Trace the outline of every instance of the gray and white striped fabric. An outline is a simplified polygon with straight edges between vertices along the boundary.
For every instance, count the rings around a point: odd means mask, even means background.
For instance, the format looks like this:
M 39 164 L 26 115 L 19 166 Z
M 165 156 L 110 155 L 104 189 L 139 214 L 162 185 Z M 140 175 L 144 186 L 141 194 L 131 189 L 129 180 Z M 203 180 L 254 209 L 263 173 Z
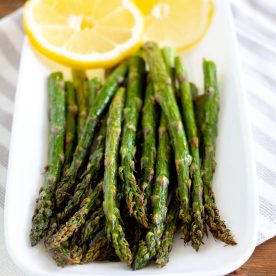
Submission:
M 260 214 L 259 237 L 258 242 L 259 244 L 275 236 L 276 232 L 276 28 L 276 2 L 272 0 L 232 0 L 231 2 L 241 55 L 245 82 L 247 90 L 247 97 L 250 109 L 250 113 L 254 142 L 259 190 L 259 197 L 260 203 L 259 210 Z M 22 12 L 19 10 L 0 21 L 0 218 L 3 222 L 4 200 L 10 136 L 16 87 L 21 49 L 24 35 L 22 25 Z M 0 221 L 0 275 L 11 276 L 24 275 L 12 263 L 9 259 L 5 248 L 3 225 Z

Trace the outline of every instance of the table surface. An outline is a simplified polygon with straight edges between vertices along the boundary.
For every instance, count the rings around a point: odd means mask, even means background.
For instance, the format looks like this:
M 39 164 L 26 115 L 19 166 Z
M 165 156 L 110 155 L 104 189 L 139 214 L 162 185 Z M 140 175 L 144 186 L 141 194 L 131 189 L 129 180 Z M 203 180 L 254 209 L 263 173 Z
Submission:
M 276 275 L 276 236 L 274 238 L 257 247 L 253 254 L 247 262 L 240 268 L 232 273 L 230 275 L 270 275 L 268 276 Z M 20 7 L 26 0 L 0 0 L 0 18 L 10 13 Z

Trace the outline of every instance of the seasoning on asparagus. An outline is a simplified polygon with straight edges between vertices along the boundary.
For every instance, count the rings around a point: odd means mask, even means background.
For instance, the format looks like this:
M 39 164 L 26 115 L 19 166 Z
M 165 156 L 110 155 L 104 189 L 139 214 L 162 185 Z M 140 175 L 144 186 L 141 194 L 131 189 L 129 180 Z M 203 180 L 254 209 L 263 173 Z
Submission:
M 190 167 L 190 174 L 192 178 L 193 182 L 191 194 L 192 202 L 192 221 L 190 233 L 191 237 L 192 245 L 197 252 L 202 243 L 204 226 L 204 211 L 202 199 L 203 184 L 201 176 L 200 166 L 199 143 L 198 133 L 197 128 L 193 105 L 191 90 L 186 71 L 180 57 L 176 57 L 175 61 L 176 75 L 178 81 L 179 87 L 180 97 L 182 106 L 183 116 L 186 128 L 189 145 L 190 152 L 192 157 L 192 163 Z
M 152 190 L 152 186 L 153 182 L 155 165 L 156 155 L 156 134 L 157 122 L 156 124 L 157 116 L 157 111 L 154 100 L 154 94 L 153 85 L 150 80 L 147 86 L 144 104 L 142 111 L 142 120 L 143 138 L 143 142 L 141 162 L 141 184 L 144 195 L 144 204 L 145 208 L 149 209 L 150 198 Z
M 57 204 L 60 205 L 64 200 L 68 198 L 68 192 L 74 187 L 76 178 L 80 168 L 84 161 L 87 154 L 88 149 L 94 136 L 95 130 L 98 123 L 100 119 L 114 95 L 119 86 L 123 81 L 128 69 L 128 62 L 126 61 L 122 63 L 114 70 L 100 90 L 92 109 L 89 112 L 85 126 L 80 140 L 77 146 L 69 169 L 65 173 L 65 175 L 61 181 L 57 190 L 56 193 Z
M 189 172 L 191 161 L 188 144 L 181 118 L 181 116 L 174 94 L 172 87 L 172 81 L 167 70 L 160 51 L 156 43 L 152 42 L 147 42 L 144 47 L 149 67 L 151 77 L 154 85 L 155 95 L 156 99 L 165 115 L 168 122 L 169 122 L 168 127 L 174 152 L 176 171 L 177 169 L 178 182 L 177 195 L 180 202 L 180 211 L 179 216 L 182 222 L 183 232 L 186 240 L 189 235 L 189 230 L 191 218 L 189 210 L 189 194 L 191 182 Z
M 226 243 L 226 244 L 235 245 L 236 243 L 224 221 L 221 220 L 217 206 L 216 206 L 214 194 L 212 190 L 213 175 L 215 170 L 216 164 L 215 157 L 217 132 L 217 128 L 219 108 L 219 95 L 217 83 L 216 66 L 212 61 L 203 60 L 203 64 L 205 93 L 204 110 L 204 118 L 201 124 L 201 130 L 203 138 L 204 156 L 203 154 L 202 172 L 203 188 L 204 198 L 205 220 L 210 230 L 214 237 Z
M 152 196 L 152 222 L 150 226 L 150 230 L 146 234 L 145 242 L 141 242 L 139 245 L 137 254 L 133 263 L 133 269 L 140 269 L 146 266 L 149 262 L 156 254 L 164 229 L 164 225 L 166 217 L 167 211 L 167 206 L 170 166 L 170 162 L 171 150 L 166 125 L 166 119 L 163 113 L 161 119 L 160 125 L 158 130 L 159 134 L 159 141 L 157 154 L 156 171 L 156 176 Z
M 129 70 L 127 94 L 125 113 L 125 118 L 120 152 L 121 156 L 121 166 L 119 169 L 120 175 L 123 182 L 123 187 L 127 206 L 129 210 L 130 214 L 134 216 L 136 220 L 147 228 L 148 224 L 143 201 L 143 195 L 138 185 L 134 174 L 135 168 L 134 158 L 136 147 L 135 148 L 137 127 L 139 118 L 139 114 L 142 106 L 142 93 L 145 71 L 145 62 L 140 56 L 134 55 L 129 60 Z
M 34 214 L 32 220 L 32 226 L 30 234 L 31 245 L 34 246 L 44 237 L 48 228 L 55 204 L 54 200 L 54 196 L 56 185 L 59 180 L 64 159 L 64 147 L 65 125 L 65 94 L 63 84 L 63 75 L 59 72 L 50 74 L 48 81 L 49 98 L 50 116 L 50 120 L 49 124 L 50 128 L 50 136 L 48 154 L 48 164 L 46 173 L 44 183 L 40 190 L 38 200 L 37 198 Z
M 82 201 L 80 209 L 63 225 L 62 225 L 56 233 L 52 236 L 45 240 L 45 245 L 47 249 L 52 249 L 56 248 L 62 243 L 69 239 L 85 222 L 87 216 L 93 207 L 95 203 L 95 202 L 99 197 L 102 192 L 102 188 L 103 184 L 101 181 L 90 194 Z

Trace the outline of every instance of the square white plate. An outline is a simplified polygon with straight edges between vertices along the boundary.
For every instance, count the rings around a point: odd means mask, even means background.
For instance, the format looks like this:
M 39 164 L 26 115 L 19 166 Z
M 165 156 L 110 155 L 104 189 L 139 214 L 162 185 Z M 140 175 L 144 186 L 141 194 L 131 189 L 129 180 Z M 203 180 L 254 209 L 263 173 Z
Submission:
M 53 70 L 63 69 L 67 75 L 69 70 L 53 64 L 47 66 L 32 50 L 26 40 L 23 48 L 15 107 L 10 152 L 5 211 L 5 234 L 8 251 L 13 260 L 22 270 L 30 275 L 40 276 L 65 275 L 136 275 L 155 274 L 220 275 L 229 273 L 243 264 L 249 257 L 255 248 L 257 236 L 257 228 L 258 206 L 254 164 L 251 149 L 251 137 L 247 117 L 247 107 L 245 101 L 245 92 L 240 80 L 240 68 L 236 48 L 236 43 L 230 11 L 226 1 L 217 0 L 214 18 L 211 28 L 202 42 L 196 47 L 183 55 L 188 68 L 190 78 L 202 87 L 202 71 L 201 64 L 203 56 L 213 60 L 217 63 L 220 94 L 220 104 L 219 135 L 217 143 L 217 168 L 214 181 L 214 190 L 221 215 L 226 221 L 239 245 L 233 247 L 229 246 L 225 247 L 223 243 L 214 241 L 212 237 L 205 239 L 204 244 L 197 253 L 189 246 L 184 247 L 183 242 L 179 237 L 175 238 L 174 246 L 167 266 L 162 269 L 158 269 L 153 266 L 139 271 L 132 272 L 124 263 L 97 263 L 79 266 L 71 266 L 63 269 L 58 268 L 47 252 L 40 246 L 30 247 L 29 234 L 34 204 L 40 186 L 43 181 L 42 171 L 47 159 L 47 134 L 48 130 L 47 113 L 47 88 L 46 83 L 48 74 Z

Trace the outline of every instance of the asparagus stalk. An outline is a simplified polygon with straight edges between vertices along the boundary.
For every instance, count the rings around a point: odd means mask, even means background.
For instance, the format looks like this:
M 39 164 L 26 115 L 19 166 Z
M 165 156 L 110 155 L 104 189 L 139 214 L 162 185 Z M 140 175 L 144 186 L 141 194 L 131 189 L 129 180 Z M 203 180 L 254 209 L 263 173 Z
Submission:
M 142 93 L 145 69 L 145 64 L 143 59 L 140 56 L 136 55 L 130 58 L 129 63 L 129 71 L 127 95 L 125 114 L 125 119 L 122 138 L 122 142 L 120 151 L 121 157 L 121 166 L 119 169 L 120 174 L 123 184 L 126 201 L 130 214 L 134 216 L 136 220 L 147 228 L 148 224 L 143 201 L 143 195 L 138 185 L 134 174 L 135 166 L 134 160 L 135 152 L 136 132 L 139 118 L 139 114 L 142 104 Z
M 76 187 L 73 195 L 68 202 L 64 209 L 60 214 L 60 219 L 63 220 L 69 216 L 77 205 L 80 203 L 84 196 L 91 188 L 91 181 L 95 178 L 101 167 L 103 163 L 104 159 L 104 147 L 106 132 L 106 121 L 104 119 L 100 129 L 99 134 L 95 140 L 95 145 L 94 150 L 90 155 L 86 170 L 82 176 L 82 180 Z
M 93 207 L 95 203 L 95 202 L 99 197 L 102 192 L 102 187 L 103 185 L 101 181 L 90 194 L 82 201 L 80 209 L 63 225 L 60 228 L 54 235 L 45 240 L 45 245 L 47 249 L 53 249 L 59 247 L 61 243 L 62 243 L 68 240 L 85 222 L 86 218 Z
M 189 144 L 190 151 L 192 158 L 192 163 L 190 167 L 190 173 L 193 181 L 192 190 L 192 214 L 191 235 L 191 239 L 193 248 L 197 251 L 202 243 L 204 226 L 203 220 L 204 218 L 204 211 L 202 199 L 203 184 L 201 176 L 200 167 L 199 142 L 198 134 L 194 110 L 193 105 L 192 95 L 186 71 L 180 57 L 176 57 L 175 62 L 177 80 L 179 85 L 180 95 L 183 113 L 184 122 L 186 127 Z
M 156 173 L 156 177 L 153 189 L 152 200 L 152 223 L 149 230 L 146 235 L 146 242 L 140 242 L 138 250 L 133 265 L 133 269 L 140 269 L 146 266 L 149 262 L 156 254 L 157 249 L 160 243 L 161 238 L 164 230 L 164 223 L 166 218 L 167 210 L 168 188 L 169 183 L 170 161 L 171 150 L 166 125 L 166 119 L 163 113 L 161 120 L 159 128 L 159 142 L 157 154 Z
M 78 141 L 80 140 L 82 132 L 84 128 L 88 111 L 87 110 L 87 77 L 85 71 L 81 70 L 72 70 L 72 74 L 74 85 L 76 89 L 76 95 L 78 106 L 78 114 L 77 131 Z
M 157 254 L 156 261 L 157 266 L 162 267 L 166 265 L 168 263 L 169 259 L 169 253 L 171 252 L 173 243 L 174 235 L 176 231 L 176 225 L 178 214 L 178 208 L 174 198 L 174 201 L 169 209 L 166 220 L 166 225 L 162 239 L 160 245 L 159 245 Z
M 141 162 L 141 171 L 142 179 L 141 177 L 142 188 L 144 195 L 144 205 L 148 210 L 152 188 L 156 156 L 156 129 L 157 127 L 156 122 L 157 118 L 156 114 L 157 112 L 154 101 L 154 94 L 153 85 L 150 81 L 147 86 L 146 91 L 145 100 L 142 112 L 142 120 L 143 138 L 143 142 Z
M 60 185 L 56 192 L 57 205 L 60 205 L 68 196 L 68 192 L 74 187 L 76 178 L 80 168 L 87 154 L 88 149 L 94 136 L 95 130 L 99 120 L 113 97 L 121 82 L 123 81 L 128 69 L 128 63 L 129 62 L 125 61 L 118 66 L 112 73 L 107 80 L 99 92 L 99 96 L 97 97 L 92 109 L 89 112 L 85 126 L 80 140 L 77 146 L 69 169 L 65 173 L 65 175 L 61 181 Z
M 92 108 L 97 96 L 98 91 L 99 91 L 102 86 L 101 79 L 98 77 L 94 77 L 88 81 L 88 101 L 89 111 Z
M 203 65 L 205 88 L 204 117 L 201 122 L 201 130 L 203 138 L 204 154 L 203 156 L 202 171 L 203 188 L 204 198 L 205 220 L 210 230 L 214 237 L 226 243 L 226 244 L 235 245 L 236 243 L 224 221 L 221 220 L 217 206 L 216 206 L 214 194 L 212 190 L 213 175 L 216 167 L 215 154 L 216 149 L 217 127 L 219 108 L 219 95 L 217 83 L 216 66 L 212 61 L 203 60 Z
M 179 98 L 178 91 L 175 87 L 175 77 L 176 79 L 175 72 L 175 48 L 171 47 L 165 47 L 161 49 L 161 53 L 167 69 L 167 71 L 172 81 L 172 88 L 174 91 L 176 99 L 177 98 Z
M 106 231 L 108 240 L 112 242 L 113 246 L 118 257 L 122 260 L 130 264 L 132 260 L 132 255 L 127 241 L 125 237 L 124 231 L 120 222 L 120 212 L 116 203 L 118 162 L 119 148 L 119 143 L 121 132 L 123 116 L 123 111 L 125 99 L 125 88 L 120 88 L 117 92 L 111 104 L 109 111 L 107 125 L 107 135 L 106 140 L 105 161 L 104 186 L 104 199 L 103 206 L 106 219 Z
M 182 122 L 180 111 L 179 111 L 172 87 L 172 81 L 167 70 L 160 51 L 156 43 L 151 42 L 147 42 L 144 47 L 148 63 L 151 76 L 153 81 L 156 99 L 165 115 L 167 122 L 169 122 L 168 126 L 174 152 L 175 162 L 178 178 L 178 184 L 177 193 L 180 203 L 180 209 L 179 216 L 182 222 L 183 230 L 186 239 L 189 235 L 189 227 L 191 219 L 189 208 L 189 194 L 191 182 L 189 174 L 189 168 L 192 160 L 189 151 L 188 143 Z
M 66 124 L 65 145 L 65 171 L 70 165 L 74 148 L 74 143 L 76 131 L 76 116 L 78 109 L 76 103 L 75 96 L 75 92 L 73 83 L 69 81 L 65 81 L 66 101 Z
M 65 93 L 63 87 L 63 77 L 60 72 L 50 74 L 48 81 L 49 96 L 50 116 L 50 137 L 48 153 L 48 164 L 43 186 L 41 188 L 39 194 L 39 198 L 37 199 L 34 214 L 32 220 L 32 226 L 30 234 L 31 245 L 34 246 L 44 237 L 49 226 L 50 220 L 52 216 L 54 207 L 55 207 L 54 196 L 56 184 L 59 180 L 64 159 L 64 149 L 65 121 Z
M 89 242 L 93 239 L 97 232 L 98 232 L 102 229 L 104 222 L 104 212 L 102 207 L 101 207 L 93 213 L 92 214 L 90 218 L 86 221 L 81 230 L 80 233 L 79 245 L 83 245 L 88 242 Z

